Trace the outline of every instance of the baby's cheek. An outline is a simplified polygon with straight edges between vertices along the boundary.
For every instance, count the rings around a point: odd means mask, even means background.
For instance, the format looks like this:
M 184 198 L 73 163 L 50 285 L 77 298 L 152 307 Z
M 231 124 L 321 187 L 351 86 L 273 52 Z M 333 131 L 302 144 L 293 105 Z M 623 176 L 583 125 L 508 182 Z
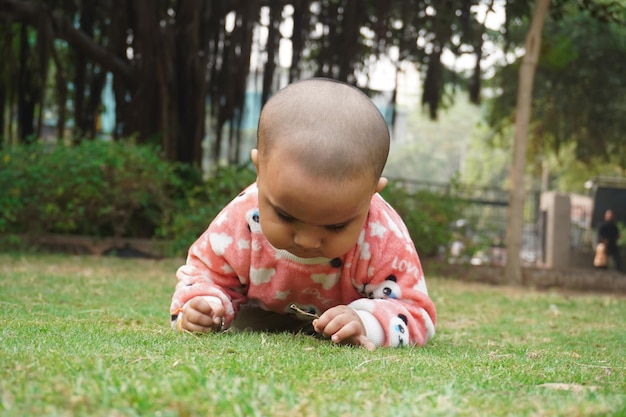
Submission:
M 349 230 L 344 233 L 331 235 L 330 235 L 325 246 L 324 251 L 324 255 L 329 258 L 338 258 L 344 255 L 354 247 L 357 242 L 360 230 L 354 231 Z
M 261 229 L 263 234 L 269 243 L 274 247 L 278 249 L 284 249 L 290 246 L 291 242 L 291 238 L 292 234 L 289 228 L 285 225 L 270 221 L 261 221 Z

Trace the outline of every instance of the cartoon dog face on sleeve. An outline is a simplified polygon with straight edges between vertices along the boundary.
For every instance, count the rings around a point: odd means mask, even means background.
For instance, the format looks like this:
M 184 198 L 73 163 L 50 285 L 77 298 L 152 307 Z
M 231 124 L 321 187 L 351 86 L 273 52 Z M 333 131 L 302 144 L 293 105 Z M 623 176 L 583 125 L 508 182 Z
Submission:
M 389 275 L 383 282 L 377 285 L 367 284 L 362 286 L 360 293 L 365 296 L 371 299 L 380 298 L 378 299 L 391 298 L 396 299 L 401 297 L 401 289 L 397 282 L 395 275 Z

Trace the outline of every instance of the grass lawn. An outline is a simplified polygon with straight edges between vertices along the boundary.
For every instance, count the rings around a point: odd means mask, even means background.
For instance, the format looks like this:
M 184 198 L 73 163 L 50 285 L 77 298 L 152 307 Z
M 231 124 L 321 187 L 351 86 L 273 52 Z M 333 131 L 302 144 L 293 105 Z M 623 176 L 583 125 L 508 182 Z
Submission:
M 250 333 L 246 334 L 226 333 L 199 337 L 170 331 L 168 307 L 175 282 L 174 273 L 181 260 L 148 261 L 54 255 L 0 255 L 0 416 L 360 416 L 626 416 L 626 298 L 621 296 L 562 293 L 464 283 L 430 276 L 428 286 L 439 312 L 437 335 L 426 347 L 369 351 L 300 335 Z

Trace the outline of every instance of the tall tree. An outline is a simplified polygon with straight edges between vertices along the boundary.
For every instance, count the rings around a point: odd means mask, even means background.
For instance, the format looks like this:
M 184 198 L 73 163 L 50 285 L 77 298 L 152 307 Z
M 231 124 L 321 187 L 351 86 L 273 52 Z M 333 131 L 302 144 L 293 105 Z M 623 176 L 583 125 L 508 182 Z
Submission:
M 624 26 L 626 10 L 615 3 L 597 2 L 574 3 L 558 2 L 551 8 L 550 19 L 545 23 L 537 61 L 528 59 L 528 54 L 497 71 L 495 90 L 501 93 L 489 103 L 488 120 L 496 131 L 507 137 L 514 123 L 513 163 L 509 171 L 510 203 L 510 214 L 507 232 L 510 263 L 506 275 L 512 282 L 520 279 L 519 257 L 514 255 L 520 251 L 524 212 L 522 207 L 529 171 L 537 172 L 543 165 L 542 160 L 558 161 L 561 151 L 571 164 L 571 155 L 577 152 L 576 160 L 597 164 L 598 160 L 624 166 L 624 123 L 623 112 L 626 94 L 626 83 L 623 76 L 626 65 L 619 57 L 626 53 L 626 40 Z M 529 67 L 534 67 L 533 83 L 529 86 Z M 515 34 L 515 28 L 509 27 L 508 34 Z M 511 45 L 515 45 L 515 39 L 510 37 Z M 521 13 L 518 9 L 511 13 Z
M 510 175 L 509 211 L 507 230 L 507 262 L 505 268 L 505 280 L 510 283 L 521 283 L 521 262 L 520 257 L 523 227 L 523 214 L 525 195 L 525 186 L 524 182 L 526 153 L 528 140 L 528 130 L 531 114 L 532 95 L 535 73 L 540 50 L 543 27 L 550 5 L 550 0 L 537 0 L 528 32 L 526 36 L 525 47 L 525 52 L 519 74 L 519 82 L 515 120 L 515 135 L 513 149 L 513 157 Z

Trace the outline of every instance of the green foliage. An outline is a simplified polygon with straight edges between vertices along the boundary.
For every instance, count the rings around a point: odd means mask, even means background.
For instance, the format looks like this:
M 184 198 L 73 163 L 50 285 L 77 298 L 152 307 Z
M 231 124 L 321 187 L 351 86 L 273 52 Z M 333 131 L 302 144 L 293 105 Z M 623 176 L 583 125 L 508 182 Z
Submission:
M 137 145 L 130 141 L 119 142 L 83 141 L 78 146 L 54 145 L 37 143 L 29 146 L 14 146 L 0 152 L 0 217 L 0 232 L 37 234 L 50 232 L 59 233 L 87 234 L 93 236 L 119 236 L 150 237 L 157 225 L 167 221 L 174 206 L 170 194 L 181 185 L 173 173 L 173 165 L 162 160 L 153 148 Z
M 173 215 L 171 223 L 164 223 L 158 231 L 158 235 L 172 240 L 169 255 L 184 253 L 193 242 L 205 231 L 209 224 L 225 206 L 247 186 L 254 182 L 256 177 L 255 171 L 248 166 L 226 166 L 218 168 L 208 180 L 190 185 L 181 198 L 177 198 L 177 209 Z
M 457 174 L 464 166 L 468 146 L 472 137 L 479 130 L 478 123 L 481 116 L 479 108 L 471 104 L 463 94 L 457 93 L 454 97 L 454 104 L 440 113 L 437 121 L 430 120 L 428 116 L 417 102 L 410 107 L 403 109 L 402 113 L 406 115 L 398 125 L 394 127 L 393 136 L 388 162 L 385 168 L 384 175 L 390 178 L 400 178 L 420 181 L 447 182 Z
M 511 161 L 511 152 L 512 132 L 508 128 L 501 137 L 494 137 L 484 124 L 480 128 L 475 130 L 465 150 L 465 158 L 463 162 L 463 170 L 461 174 L 463 182 L 479 187 L 486 187 L 502 189 L 506 188 L 509 178 L 509 172 Z M 494 143 L 497 138 L 498 143 Z
M 380 193 L 395 209 L 403 219 L 421 257 L 431 257 L 437 255 L 441 247 L 446 247 L 452 239 L 453 230 L 450 225 L 462 216 L 464 204 L 451 194 L 444 194 L 425 190 L 409 191 L 400 184 L 390 184 Z
M 585 182 L 591 179 L 599 177 L 607 177 L 622 178 L 626 177 L 626 166 L 621 167 L 617 164 L 610 163 L 600 157 L 591 158 L 584 162 L 579 160 L 576 155 L 576 149 L 575 144 L 570 143 L 562 146 L 558 153 L 546 157 L 546 161 L 549 168 L 550 178 L 551 183 L 549 185 L 550 189 L 555 189 L 565 192 L 572 192 L 586 195 L 588 191 L 585 187 Z
M 209 180 L 203 180 L 199 171 L 188 166 L 166 162 L 153 147 L 126 142 L 84 141 L 75 146 L 37 144 L 11 147 L 0 153 L 0 230 L 3 246 L 16 246 L 17 234 L 63 233 L 104 237 L 119 236 L 124 237 L 163 238 L 171 241 L 168 255 L 182 254 L 226 204 L 255 179 L 255 172 L 248 167 L 219 167 Z
M 590 165 L 599 160 L 622 167 L 626 166 L 626 149 L 623 136 L 626 129 L 626 120 L 623 116 L 626 105 L 626 80 L 623 75 L 626 71 L 626 62 L 622 58 L 626 52 L 626 27 L 623 23 L 603 22 L 591 12 L 580 11 L 573 4 L 560 19 L 547 21 L 544 32 L 540 59 L 538 63 L 533 94 L 532 119 L 530 129 L 529 156 L 531 161 L 539 161 L 543 155 L 557 154 L 572 143 L 576 159 Z M 514 119 L 520 59 L 498 70 L 495 80 L 495 90 L 500 92 L 489 105 L 487 118 L 493 128 L 501 133 L 514 123 Z
M 255 181 L 255 171 L 248 166 L 230 166 L 218 168 L 208 180 L 203 180 L 197 170 L 165 162 L 152 147 L 126 142 L 85 141 L 75 146 L 35 144 L 10 148 L 0 154 L 0 187 L 4 192 L 0 194 L 0 233 L 6 234 L 2 242 L 12 247 L 10 234 L 23 234 L 62 233 L 106 237 L 111 236 L 161 238 L 171 241 L 167 255 L 182 255 L 224 207 L 247 186 Z M 424 190 L 410 193 L 398 186 L 390 186 L 382 193 L 404 219 L 421 255 L 425 257 L 436 255 L 440 247 L 448 245 L 451 235 L 450 224 L 461 216 L 462 206 L 458 199 Z

